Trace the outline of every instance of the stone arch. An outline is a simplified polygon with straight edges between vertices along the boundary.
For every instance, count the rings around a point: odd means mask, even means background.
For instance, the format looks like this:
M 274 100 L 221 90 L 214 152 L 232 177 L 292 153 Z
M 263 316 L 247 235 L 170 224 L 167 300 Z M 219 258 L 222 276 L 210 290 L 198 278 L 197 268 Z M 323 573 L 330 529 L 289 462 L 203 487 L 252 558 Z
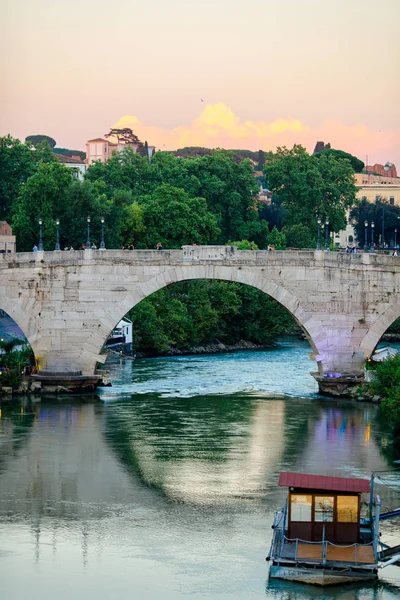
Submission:
M 361 342 L 360 346 L 366 356 L 371 356 L 379 341 L 387 330 L 400 316 L 400 303 L 396 301 L 396 303 L 388 307 L 375 321 L 371 326 Z
M 125 314 L 140 302 L 159 290 L 169 285 L 183 281 L 206 279 L 211 279 L 241 283 L 258 289 L 282 305 L 294 318 L 304 331 L 315 355 L 319 355 L 314 337 L 320 330 L 320 325 L 313 317 L 311 313 L 305 311 L 301 305 L 300 300 L 296 295 L 257 272 L 248 270 L 240 266 L 236 267 L 215 265 L 184 265 L 170 268 L 150 278 L 147 282 L 139 284 L 136 289 L 126 295 L 123 301 L 118 304 L 118 311 L 106 312 L 100 333 L 104 336 L 103 345 L 112 330 Z M 98 348 L 99 354 L 102 348 Z
M 14 299 L 7 298 L 4 294 L 0 297 L 0 308 L 5 311 L 10 318 L 14 320 L 25 336 L 33 351 L 36 357 L 44 353 L 45 347 L 43 343 L 43 339 L 35 323 L 32 322 L 30 311 L 31 307 L 27 306 L 24 310 Z

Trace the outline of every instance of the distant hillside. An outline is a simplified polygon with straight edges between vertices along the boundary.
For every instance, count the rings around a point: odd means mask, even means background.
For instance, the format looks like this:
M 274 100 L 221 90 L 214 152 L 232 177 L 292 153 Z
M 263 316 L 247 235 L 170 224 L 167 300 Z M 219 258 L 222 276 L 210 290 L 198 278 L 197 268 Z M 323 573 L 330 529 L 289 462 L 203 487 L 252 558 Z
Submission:
M 245 159 L 250 159 L 256 166 L 258 170 L 262 170 L 265 160 L 269 155 L 270 153 L 262 150 L 256 151 L 252 151 L 244 149 L 233 149 L 228 151 L 233 153 L 234 160 L 237 162 L 241 162 Z M 179 158 L 189 158 L 211 154 L 212 150 L 208 148 L 200 147 L 186 147 L 170 152 Z
M 82 159 L 80 160 L 84 160 L 86 157 L 86 153 L 82 151 L 76 150 L 72 150 L 65 148 L 59 148 L 55 147 L 54 149 L 53 147 L 53 153 L 63 155 L 71 158 L 74 157 L 78 157 Z

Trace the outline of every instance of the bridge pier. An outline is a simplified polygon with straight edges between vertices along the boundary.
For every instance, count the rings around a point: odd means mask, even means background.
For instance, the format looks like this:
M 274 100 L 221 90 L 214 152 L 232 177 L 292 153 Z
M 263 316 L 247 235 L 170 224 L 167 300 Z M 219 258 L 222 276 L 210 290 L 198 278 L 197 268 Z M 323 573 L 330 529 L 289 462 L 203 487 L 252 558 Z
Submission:
M 79 377 L 72 372 L 79 372 L 89 380 L 96 374 L 96 363 L 103 363 L 102 347 L 113 328 L 127 312 L 142 300 L 166 286 L 181 281 L 199 279 L 213 279 L 236 282 L 257 288 L 278 302 L 290 312 L 306 333 L 313 350 L 313 357 L 318 366 L 318 372 L 313 374 L 321 392 L 331 395 L 348 395 L 352 387 L 362 381 L 364 364 L 389 326 L 400 316 L 400 262 L 398 257 L 373 254 L 351 254 L 315 251 L 243 251 L 223 246 L 188 246 L 180 250 L 153 251 L 143 250 L 126 252 L 117 250 L 24 253 L 12 255 L 0 255 L 0 305 L 16 322 L 25 334 L 38 360 L 40 371 L 56 373 L 61 377 Z

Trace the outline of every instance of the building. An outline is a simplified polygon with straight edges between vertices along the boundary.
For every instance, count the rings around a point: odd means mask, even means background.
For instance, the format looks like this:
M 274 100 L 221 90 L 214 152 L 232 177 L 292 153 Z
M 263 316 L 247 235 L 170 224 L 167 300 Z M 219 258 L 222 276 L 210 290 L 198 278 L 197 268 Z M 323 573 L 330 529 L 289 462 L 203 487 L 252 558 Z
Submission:
M 12 234 L 12 228 L 8 223 L 4 221 L 0 221 L 0 253 L 13 254 L 16 252 L 16 238 Z
M 58 160 L 62 163 L 67 167 L 72 169 L 75 175 L 79 180 L 83 181 L 86 172 L 87 166 L 85 162 L 78 157 L 71 157 L 64 155 L 59 154 L 55 154 Z
M 358 199 L 367 201 L 371 203 L 378 201 L 384 201 L 391 205 L 400 206 L 400 177 L 390 177 L 381 175 L 377 175 L 369 173 L 360 173 L 355 175 L 358 191 L 357 195 Z
M 386 202 L 391 205 L 400 207 L 400 177 L 388 175 L 397 174 L 395 165 L 391 164 L 390 169 L 386 175 L 383 165 L 375 165 L 372 167 L 368 167 L 368 171 L 374 169 L 374 172 L 359 173 L 355 174 L 356 185 L 358 189 L 357 194 L 357 199 L 371 203 L 381 202 Z M 356 245 L 357 237 L 351 222 L 349 220 L 350 211 L 347 211 L 347 225 L 345 229 L 334 234 L 334 241 L 337 246 L 344 247 Z M 382 169 L 385 174 L 381 175 Z
M 115 153 L 120 152 L 127 147 L 131 147 L 135 154 L 139 149 L 140 143 L 128 142 L 120 143 L 114 143 L 105 138 L 95 138 L 86 142 L 86 161 L 87 165 L 90 165 L 97 161 L 106 162 Z M 155 146 L 148 146 L 149 161 L 155 152 Z

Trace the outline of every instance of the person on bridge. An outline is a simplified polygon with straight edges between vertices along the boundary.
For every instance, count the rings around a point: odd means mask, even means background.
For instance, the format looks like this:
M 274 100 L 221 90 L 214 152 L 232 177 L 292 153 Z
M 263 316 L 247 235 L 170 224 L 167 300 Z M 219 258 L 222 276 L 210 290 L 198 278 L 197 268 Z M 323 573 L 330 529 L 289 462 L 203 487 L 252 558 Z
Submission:
M 33 247 L 33 252 L 37 252 L 38 250 L 38 246 L 37 248 L 36 243 Z
M 158 251 L 162 251 L 163 249 L 162 244 L 163 243 L 159 242 L 157 243 L 157 247 L 156 247 Z

